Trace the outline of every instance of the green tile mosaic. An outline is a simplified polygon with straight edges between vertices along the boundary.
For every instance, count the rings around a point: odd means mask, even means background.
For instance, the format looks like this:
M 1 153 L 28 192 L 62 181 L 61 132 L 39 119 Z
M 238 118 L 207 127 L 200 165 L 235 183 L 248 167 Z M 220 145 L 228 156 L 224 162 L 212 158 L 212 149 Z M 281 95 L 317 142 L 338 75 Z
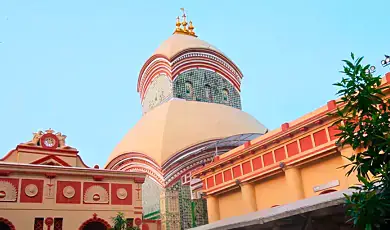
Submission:
M 201 69 L 191 69 L 178 75 L 173 83 L 173 93 L 174 97 L 180 98 L 193 101 L 209 102 L 228 105 L 236 108 L 241 110 L 241 101 L 240 94 L 228 80 L 221 76 L 217 73 L 209 70 Z

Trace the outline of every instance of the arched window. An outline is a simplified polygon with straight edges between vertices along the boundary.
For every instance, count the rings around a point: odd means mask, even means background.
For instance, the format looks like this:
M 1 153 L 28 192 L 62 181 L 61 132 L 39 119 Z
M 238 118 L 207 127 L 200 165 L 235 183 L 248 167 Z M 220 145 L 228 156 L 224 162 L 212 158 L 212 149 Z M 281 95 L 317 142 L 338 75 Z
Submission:
M 205 84 L 205 97 L 207 101 L 211 102 L 212 100 L 211 90 L 211 86 L 207 84 L 206 86 Z
M 187 97 L 192 98 L 193 98 L 194 95 L 192 83 L 188 81 L 186 81 L 185 84 L 185 92 L 187 96 Z
M 230 102 L 229 101 L 229 91 L 227 89 L 223 89 L 222 94 L 223 98 L 223 102 L 226 103 Z

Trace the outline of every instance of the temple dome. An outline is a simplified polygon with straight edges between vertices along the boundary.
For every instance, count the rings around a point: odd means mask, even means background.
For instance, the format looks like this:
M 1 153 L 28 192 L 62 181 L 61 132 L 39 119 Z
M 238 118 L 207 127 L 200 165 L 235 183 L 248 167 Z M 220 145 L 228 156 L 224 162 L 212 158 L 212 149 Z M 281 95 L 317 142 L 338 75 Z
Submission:
M 238 109 L 223 105 L 177 99 L 173 99 L 150 111 L 141 118 L 138 122 L 124 137 L 114 149 L 109 158 L 107 164 L 120 155 L 127 153 L 135 152 L 145 154 L 154 159 L 157 164 L 161 165 L 176 153 L 187 148 L 206 141 L 223 138 L 239 134 L 252 133 L 266 133 L 266 128 L 254 118 L 248 114 Z
M 154 55 L 160 54 L 165 56 L 169 59 L 170 59 L 175 55 L 180 52 L 187 49 L 194 48 L 202 48 L 209 49 L 222 53 L 222 52 L 215 47 L 208 43 L 196 37 L 183 34 L 174 34 L 171 36 L 161 44 L 159 48 L 155 50 Z

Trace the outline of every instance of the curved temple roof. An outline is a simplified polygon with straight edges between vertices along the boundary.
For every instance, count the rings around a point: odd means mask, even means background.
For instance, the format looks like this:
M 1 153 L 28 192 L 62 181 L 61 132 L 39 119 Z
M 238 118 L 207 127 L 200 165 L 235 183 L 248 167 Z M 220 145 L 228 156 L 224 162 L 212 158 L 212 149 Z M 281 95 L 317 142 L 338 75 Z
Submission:
M 210 140 L 214 140 L 245 133 L 265 133 L 267 129 L 253 117 L 242 111 L 229 106 L 176 99 L 173 99 L 157 107 L 143 116 L 139 122 L 130 130 L 116 147 L 109 157 L 107 164 L 120 155 L 125 153 L 134 152 L 142 153 L 147 155 L 154 159 L 157 164 L 161 165 L 176 153 L 194 145 Z
M 187 49 L 194 48 L 201 48 L 210 49 L 218 52 L 222 54 L 224 54 L 222 52 L 215 47 L 208 43 L 196 37 L 180 34 L 174 34 L 171 36 L 166 40 L 155 50 L 154 55 L 158 54 L 163 55 L 170 59 L 175 55 L 180 52 Z

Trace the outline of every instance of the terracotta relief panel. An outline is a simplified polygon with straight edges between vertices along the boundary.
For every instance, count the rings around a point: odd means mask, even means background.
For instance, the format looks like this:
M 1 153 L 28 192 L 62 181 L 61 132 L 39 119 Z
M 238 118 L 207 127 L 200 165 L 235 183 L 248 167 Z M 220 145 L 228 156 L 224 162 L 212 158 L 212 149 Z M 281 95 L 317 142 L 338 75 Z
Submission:
M 42 203 L 43 199 L 43 192 L 44 182 L 43 180 L 31 179 L 22 179 L 21 185 L 20 196 L 20 202 L 29 203 Z
M 111 184 L 111 204 L 116 205 L 132 205 L 132 184 Z
M 81 202 L 81 182 L 71 181 L 58 181 L 57 183 L 56 202 L 59 203 L 80 204 Z
M 83 198 L 83 202 L 86 204 L 109 204 L 109 184 L 107 183 L 102 183 L 86 182 L 82 185 L 84 185 Z
M 16 202 L 17 200 L 18 195 L 19 179 L 1 178 L 0 179 L 0 202 Z

